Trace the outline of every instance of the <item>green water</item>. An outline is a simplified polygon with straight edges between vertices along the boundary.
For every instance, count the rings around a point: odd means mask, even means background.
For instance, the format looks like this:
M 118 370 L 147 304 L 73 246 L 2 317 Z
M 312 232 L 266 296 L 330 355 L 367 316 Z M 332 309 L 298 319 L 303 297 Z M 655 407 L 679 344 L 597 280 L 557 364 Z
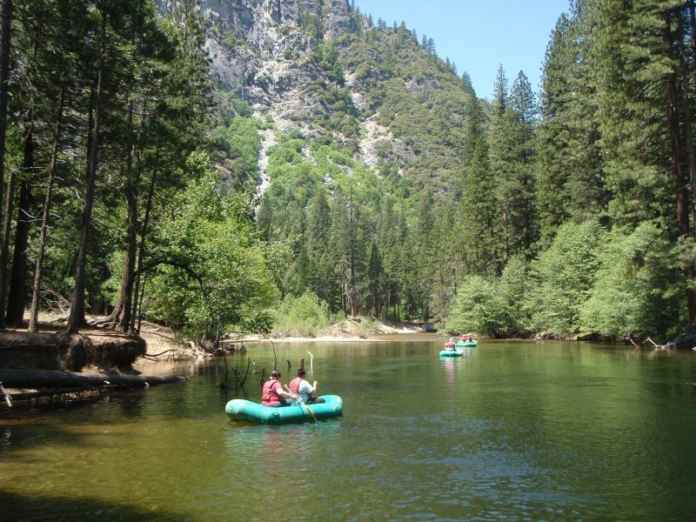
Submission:
M 232 424 L 222 412 L 227 398 L 219 390 L 221 361 L 203 369 L 186 385 L 162 387 L 100 403 L 17 419 L 0 419 L 0 520 L 194 520 L 198 521 L 309 520 L 313 521 L 434 520 L 693 520 L 696 512 L 696 353 L 656 358 L 619 349 L 548 343 L 484 343 L 463 359 L 438 360 L 439 343 L 416 342 L 388 344 L 317 344 L 279 348 L 278 359 L 296 362 L 310 350 L 316 355 L 315 373 L 323 392 L 340 394 L 346 402 L 343 419 L 281 428 Z M 272 366 L 272 354 L 257 347 L 247 354 L 261 366 Z

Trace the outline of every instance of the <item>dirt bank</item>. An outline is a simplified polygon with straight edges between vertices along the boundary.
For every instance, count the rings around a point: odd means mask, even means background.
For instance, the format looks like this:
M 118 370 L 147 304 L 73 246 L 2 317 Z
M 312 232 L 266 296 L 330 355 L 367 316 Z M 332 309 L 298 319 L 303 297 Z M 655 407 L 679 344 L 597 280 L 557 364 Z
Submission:
M 0 332 L 0 368 L 79 371 L 88 366 L 124 369 L 129 369 L 137 358 L 145 354 L 146 348 L 144 338 L 101 330 L 87 329 L 78 334 L 70 335 L 60 332 L 50 332 L 30 333 L 20 330 Z
M 358 342 L 389 342 L 398 341 L 401 336 L 423 335 L 424 331 L 421 326 L 412 324 L 392 324 L 370 319 L 359 318 L 357 319 L 346 319 L 338 323 L 334 324 L 312 336 L 300 335 L 284 335 L 280 333 L 269 335 L 229 334 L 223 342 L 235 344 L 275 342 L 280 343 L 337 342 L 353 343 Z

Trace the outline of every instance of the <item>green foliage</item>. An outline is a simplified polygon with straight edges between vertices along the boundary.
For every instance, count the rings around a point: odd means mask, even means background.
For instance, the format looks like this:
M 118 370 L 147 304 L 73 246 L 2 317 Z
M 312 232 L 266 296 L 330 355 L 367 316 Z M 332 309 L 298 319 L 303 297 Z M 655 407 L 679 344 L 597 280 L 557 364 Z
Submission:
M 493 337 L 501 335 L 509 321 L 505 312 L 506 307 L 502 297 L 496 292 L 496 283 L 489 279 L 476 275 L 465 277 L 460 286 L 450 316 L 447 322 L 447 330 L 460 333 L 469 332 L 474 332 Z
M 322 43 L 316 46 L 313 58 L 317 63 L 327 74 L 329 80 L 343 86 L 345 79 L 342 65 L 338 62 L 338 54 L 335 42 L 331 41 L 331 42 Z
M 538 233 L 535 199 L 535 180 L 533 174 L 535 155 L 533 139 L 534 97 L 531 87 L 524 74 L 520 73 L 515 81 L 512 95 L 507 93 L 504 72 L 501 66 L 496 89 L 496 98 L 491 112 L 488 132 L 490 171 L 495 180 L 494 190 L 498 212 L 499 230 L 497 237 L 499 244 L 497 255 L 504 265 L 511 256 L 519 255 L 531 256 Z
M 225 170 L 226 181 L 233 189 L 245 188 L 250 191 L 254 190 L 257 180 L 257 163 L 261 140 L 258 132 L 259 128 L 258 122 L 253 118 L 236 117 L 231 120 L 227 126 L 214 129 L 211 136 L 216 164 Z
M 203 175 L 190 183 L 185 192 L 178 195 L 176 200 L 177 216 L 161 225 L 159 232 L 160 247 L 156 261 L 156 271 L 151 281 L 151 290 L 147 305 L 148 316 L 171 325 L 198 339 L 205 338 L 217 339 L 227 329 L 245 329 L 255 325 L 263 324 L 276 295 L 269 273 L 264 249 L 256 242 L 251 225 L 245 222 L 239 198 L 222 194 L 215 175 L 208 170 L 205 156 L 191 159 L 199 165 L 192 165 L 192 169 L 204 169 Z
M 527 306 L 532 311 L 531 326 L 534 331 L 548 333 L 560 336 L 572 335 L 581 331 L 580 312 L 591 293 L 596 272 L 600 264 L 597 254 L 599 244 L 606 240 L 606 232 L 595 222 L 590 221 L 580 224 L 569 222 L 560 227 L 552 244 L 531 266 L 530 287 Z
M 558 227 L 568 219 L 573 219 L 578 222 L 594 218 L 606 210 L 609 197 L 604 178 L 604 167 L 601 156 L 597 98 L 593 67 L 588 59 L 591 42 L 591 25 L 587 15 L 582 10 L 569 16 L 562 15 L 553 31 L 546 55 L 544 69 L 541 108 L 543 118 L 537 133 L 537 147 L 539 151 L 539 160 L 537 166 L 537 202 L 541 233 L 545 246 L 549 244 Z
M 644 222 L 629 234 L 620 229 L 612 231 L 600 248 L 599 267 L 590 297 L 581 310 L 581 320 L 583 328 L 589 331 L 611 336 L 636 335 L 652 336 L 676 335 L 684 326 L 684 282 L 680 279 L 677 252 L 664 233 L 654 223 Z
M 530 267 L 527 261 L 521 256 L 515 256 L 510 259 L 497 283 L 496 291 L 499 295 L 505 308 L 506 323 L 503 331 L 505 336 L 516 337 L 526 337 L 530 333 L 531 311 L 527 304 L 528 296 L 530 292 Z
M 472 156 L 464 180 L 464 195 L 462 199 L 459 244 L 466 263 L 468 273 L 489 274 L 496 274 L 501 260 L 499 254 L 502 248 L 498 240 L 499 223 L 496 218 L 498 211 L 495 195 L 496 181 L 491 171 L 489 162 L 488 147 L 485 141 L 480 137 L 474 139 Z
M 306 292 L 298 297 L 288 296 L 284 299 L 274 314 L 274 322 L 273 333 L 277 335 L 314 337 L 329 326 L 331 318 L 327 304 L 310 292 Z
M 678 47 L 665 44 L 668 39 L 679 40 L 680 27 L 673 31 L 666 21 L 682 15 L 669 15 L 667 11 L 676 2 L 651 0 L 625 6 L 605 0 L 595 0 L 591 12 L 594 18 L 593 45 L 590 55 L 597 80 L 597 96 L 600 112 L 599 123 L 601 132 L 607 182 L 614 195 L 608 209 L 617 223 L 634 226 L 642 221 L 663 218 L 673 222 L 676 192 L 680 183 L 687 184 L 686 179 L 673 179 L 684 176 L 678 170 L 670 171 L 670 157 L 679 162 L 672 148 L 681 138 L 674 135 L 672 119 L 689 117 L 682 113 L 680 86 L 675 83 L 680 74 L 680 61 L 694 59 L 678 55 Z M 681 24 L 687 23 L 685 12 Z M 693 120 L 684 124 L 693 126 Z
M 466 138 L 466 124 L 473 100 L 470 92 L 464 89 L 460 78 L 434 53 L 422 48 L 405 27 L 394 30 L 376 27 L 359 34 L 344 35 L 338 48 L 339 60 L 345 70 L 353 72 L 359 90 L 365 94 L 366 115 L 377 114 L 379 123 L 388 128 L 399 142 L 389 144 L 383 155 L 384 162 L 396 162 L 404 175 L 413 180 L 416 188 L 434 192 L 447 189 L 453 173 L 462 170 L 468 159 L 461 154 Z
M 493 337 L 524 337 L 528 335 L 529 314 L 525 304 L 528 294 L 528 265 L 521 257 L 513 257 L 499 278 L 487 278 L 475 275 L 465 277 L 460 286 L 446 326 L 450 332 L 474 332 Z

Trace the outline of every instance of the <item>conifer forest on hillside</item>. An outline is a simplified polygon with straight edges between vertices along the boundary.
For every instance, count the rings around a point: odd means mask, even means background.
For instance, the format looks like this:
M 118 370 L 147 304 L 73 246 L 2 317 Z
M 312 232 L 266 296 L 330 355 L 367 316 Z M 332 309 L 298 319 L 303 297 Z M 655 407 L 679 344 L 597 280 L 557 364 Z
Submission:
M 431 322 L 448 331 L 504 337 L 599 335 L 674 338 L 696 322 L 696 55 L 696 10 L 693 0 L 574 0 L 550 34 L 539 89 L 524 74 L 501 67 L 489 93 L 475 93 L 469 75 L 438 55 L 435 41 L 406 26 L 373 19 L 347 0 L 268 1 L 254 0 L 2 0 L 0 55 L 0 326 L 38 329 L 42 312 L 59 309 L 66 315 L 65 330 L 75 333 L 85 325 L 86 314 L 108 316 L 104 322 L 125 332 L 138 332 L 140 319 L 159 322 L 196 339 L 219 339 L 226 331 L 269 332 L 293 320 L 322 325 L 347 317 L 364 316 L 382 320 Z

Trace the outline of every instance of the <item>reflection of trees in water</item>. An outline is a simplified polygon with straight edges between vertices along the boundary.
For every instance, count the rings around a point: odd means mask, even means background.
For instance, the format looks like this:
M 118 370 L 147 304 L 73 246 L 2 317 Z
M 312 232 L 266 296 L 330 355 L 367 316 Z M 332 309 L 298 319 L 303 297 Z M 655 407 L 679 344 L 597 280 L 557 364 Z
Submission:
M 119 409 L 125 418 L 135 418 L 142 417 L 143 413 L 143 408 L 145 395 L 145 391 L 140 391 L 136 392 L 133 392 L 118 398 Z
M 0 427 L 0 455 L 7 452 L 24 450 L 43 445 L 52 445 L 57 444 L 65 446 L 78 446 L 88 448 L 90 444 L 82 433 L 67 429 L 57 425 L 38 424 L 27 422 L 23 419 L 19 419 L 16 424 Z M 23 458 L 19 455 L 12 455 L 14 460 Z M 0 519 L 2 519 L 2 505 L 0 502 Z
M 191 520 L 191 516 L 163 511 L 159 508 L 155 511 L 150 511 L 134 506 L 114 503 L 96 499 L 58 497 L 31 495 L 23 495 L 15 493 L 0 491 L 0 502 L 3 520 L 20 520 L 24 522 L 51 520 L 98 520 L 102 522 L 107 522 L 112 520 L 125 521 L 137 521 L 146 520 L 156 522 L 175 522 L 187 520 Z

